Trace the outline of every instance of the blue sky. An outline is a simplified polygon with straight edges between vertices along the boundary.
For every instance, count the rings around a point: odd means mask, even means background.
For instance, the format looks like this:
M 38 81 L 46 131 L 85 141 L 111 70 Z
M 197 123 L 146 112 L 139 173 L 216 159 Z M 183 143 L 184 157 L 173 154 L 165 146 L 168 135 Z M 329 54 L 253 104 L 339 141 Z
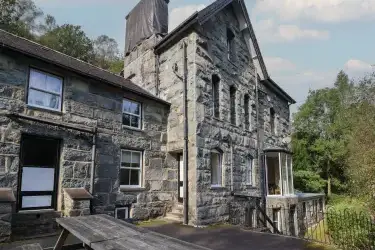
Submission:
M 293 112 L 306 99 L 309 89 L 316 89 L 332 85 L 336 75 L 340 69 L 344 69 L 351 77 L 357 78 L 375 69 L 371 65 L 375 64 L 375 35 L 374 31 L 375 19 L 375 0 L 245 0 L 259 43 L 264 58 L 271 77 L 299 103 L 291 107 Z M 37 5 L 47 14 L 53 15 L 59 24 L 68 23 L 82 26 L 86 33 L 93 38 L 100 35 L 105 34 L 116 39 L 122 50 L 124 48 L 125 26 L 125 16 L 136 4 L 139 0 L 34 0 Z M 170 17 L 170 29 L 176 26 L 196 10 L 207 6 L 213 0 L 171 0 L 169 5 Z

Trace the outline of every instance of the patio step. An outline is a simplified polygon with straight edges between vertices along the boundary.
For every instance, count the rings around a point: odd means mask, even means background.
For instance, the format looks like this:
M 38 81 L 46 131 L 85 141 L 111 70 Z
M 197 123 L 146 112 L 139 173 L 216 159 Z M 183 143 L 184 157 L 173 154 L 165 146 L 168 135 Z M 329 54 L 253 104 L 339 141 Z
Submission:
M 177 204 L 173 206 L 172 211 L 167 213 L 164 219 L 175 222 L 182 222 L 183 220 L 183 205 L 181 204 Z

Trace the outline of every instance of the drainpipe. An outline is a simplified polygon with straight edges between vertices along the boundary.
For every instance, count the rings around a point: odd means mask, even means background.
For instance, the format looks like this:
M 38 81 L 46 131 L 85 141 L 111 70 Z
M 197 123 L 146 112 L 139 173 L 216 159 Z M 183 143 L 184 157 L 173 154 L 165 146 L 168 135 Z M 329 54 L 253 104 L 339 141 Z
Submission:
M 230 138 L 231 155 L 231 192 L 233 196 L 234 194 L 233 178 L 233 142 L 231 137 Z
M 160 97 L 160 91 L 159 74 L 160 62 L 159 60 L 160 56 L 159 54 L 155 54 L 155 76 L 156 88 L 155 93 L 156 91 L 156 96 L 159 97 Z
M 184 127 L 184 137 L 183 160 L 183 165 L 184 163 L 183 169 L 184 172 L 183 181 L 183 224 L 187 225 L 188 223 L 188 121 L 187 116 L 188 114 L 187 85 L 188 70 L 187 47 L 186 41 L 183 41 L 183 54 L 184 64 L 183 87 L 183 105 Z
M 256 117 L 257 137 L 257 157 L 260 176 L 259 175 L 260 182 L 261 202 L 264 210 L 265 212 L 266 206 L 266 189 L 265 184 L 266 186 L 265 175 L 265 169 L 263 169 L 261 155 L 262 151 L 261 146 L 260 129 L 261 131 L 260 122 L 260 112 L 259 91 L 259 85 L 257 69 L 255 66 L 255 70 L 256 90 Z M 257 59 L 257 56 L 253 58 L 253 59 Z
M 96 147 L 97 131 L 97 127 L 95 127 L 95 130 L 93 136 L 92 154 L 90 179 L 90 192 L 93 197 L 94 195 L 94 179 L 95 171 L 96 153 Z M 91 200 L 90 205 L 90 213 L 92 214 L 94 213 L 93 204 L 93 200 Z

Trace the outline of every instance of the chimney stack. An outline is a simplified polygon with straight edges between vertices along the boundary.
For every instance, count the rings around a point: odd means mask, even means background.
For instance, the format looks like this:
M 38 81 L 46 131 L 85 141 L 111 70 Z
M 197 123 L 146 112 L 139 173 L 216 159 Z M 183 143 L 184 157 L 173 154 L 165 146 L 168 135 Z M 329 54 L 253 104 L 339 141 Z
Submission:
M 138 44 L 144 40 L 154 35 L 158 34 L 163 36 L 168 33 L 168 8 L 169 0 L 141 0 L 126 17 L 126 27 L 125 54 L 127 54 Z

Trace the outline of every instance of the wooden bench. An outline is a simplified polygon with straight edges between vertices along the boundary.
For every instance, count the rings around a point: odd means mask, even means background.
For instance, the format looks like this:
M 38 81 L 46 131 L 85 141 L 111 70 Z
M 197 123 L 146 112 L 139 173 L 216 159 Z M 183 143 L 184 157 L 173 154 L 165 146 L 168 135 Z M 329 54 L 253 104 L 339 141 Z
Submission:
M 65 241 L 69 234 L 73 235 L 84 243 L 86 249 L 101 250 L 145 250 L 157 249 L 174 250 L 209 250 L 206 248 L 202 247 L 173 238 L 147 230 L 114 218 L 107 215 L 93 215 L 89 216 L 64 218 L 60 218 L 56 219 L 57 222 L 63 229 L 57 242 L 53 250 L 61 250 Z

